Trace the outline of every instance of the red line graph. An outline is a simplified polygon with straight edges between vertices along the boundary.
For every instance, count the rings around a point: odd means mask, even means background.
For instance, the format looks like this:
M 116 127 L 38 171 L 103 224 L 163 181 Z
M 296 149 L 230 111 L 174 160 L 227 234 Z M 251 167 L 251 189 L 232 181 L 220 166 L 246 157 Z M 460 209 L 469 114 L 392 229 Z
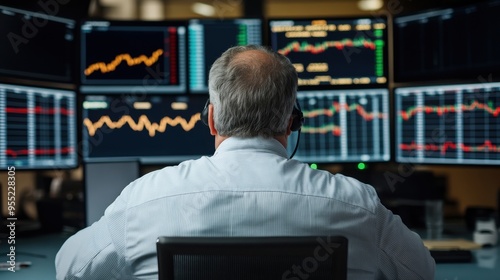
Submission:
M 404 151 L 418 150 L 419 151 L 425 150 L 426 151 L 439 151 L 444 156 L 448 150 L 456 150 L 460 149 L 464 152 L 500 152 L 500 147 L 494 144 L 489 140 L 485 140 L 483 144 L 475 146 L 470 146 L 463 144 L 457 144 L 450 141 L 445 142 L 441 145 L 433 144 L 418 144 L 413 141 L 409 144 L 403 144 L 405 143 L 400 144 L 400 149 Z
M 373 50 L 377 47 L 371 40 L 363 38 L 358 38 L 354 39 L 346 39 L 335 41 L 327 41 L 319 43 L 313 44 L 304 41 L 304 42 L 293 41 L 283 48 L 277 51 L 281 54 L 286 55 L 292 52 L 308 52 L 312 54 L 316 54 L 324 52 L 330 48 L 334 48 L 338 50 L 341 50 L 346 47 L 364 47 Z
M 459 110 L 456 108 L 460 108 L 461 111 L 483 110 L 495 117 L 498 117 L 500 114 L 500 107 L 493 108 L 492 104 L 488 104 L 477 102 L 479 101 L 475 101 L 468 105 L 463 104 L 455 106 L 456 105 L 444 106 L 419 106 L 411 107 L 405 111 L 400 111 L 400 115 L 402 119 L 406 121 L 417 114 L 423 112 L 427 114 L 435 113 L 440 116 L 446 113 L 455 113 Z
M 33 150 L 27 149 L 18 150 L 6 149 L 4 153 L 8 156 L 15 158 L 19 156 L 25 156 L 30 154 L 39 155 L 47 155 L 64 154 L 68 154 L 72 152 L 73 152 L 74 148 L 72 147 L 66 147 L 62 148 L 42 149 L 31 149 Z
M 303 126 L 301 130 L 302 133 L 317 134 L 323 134 L 330 133 L 330 132 L 335 136 L 341 136 L 342 134 L 342 130 L 340 126 L 333 124 L 329 124 L 319 127 L 317 127 Z
M 37 107 L 29 108 L 15 108 L 9 107 L 5 108 L 5 112 L 7 113 L 24 114 L 43 114 L 52 115 L 57 114 L 68 115 L 72 115 L 74 114 L 73 110 L 68 109 L 64 108 L 59 108 L 59 111 L 55 108 L 44 108 L 40 106 L 35 106 Z
M 344 110 L 348 112 L 355 111 L 366 121 L 370 121 L 376 118 L 382 119 L 387 117 L 387 114 L 379 112 L 367 112 L 365 108 L 361 104 L 354 103 L 350 105 L 346 103 L 342 104 L 336 101 L 332 102 L 332 107 L 328 108 L 309 111 L 304 112 L 304 116 L 309 118 L 316 117 L 319 115 L 325 115 L 331 117 L 337 112 Z

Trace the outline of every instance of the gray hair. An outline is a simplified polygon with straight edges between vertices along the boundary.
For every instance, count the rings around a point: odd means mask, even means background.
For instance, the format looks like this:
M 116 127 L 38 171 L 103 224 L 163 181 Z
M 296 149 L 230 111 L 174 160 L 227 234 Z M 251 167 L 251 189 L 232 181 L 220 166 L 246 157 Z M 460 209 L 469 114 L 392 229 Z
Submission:
M 285 134 L 287 129 L 294 105 L 297 92 L 297 72 L 289 60 L 284 56 L 262 46 L 254 45 L 232 47 L 224 52 L 221 57 L 216 60 L 212 66 L 209 75 L 209 85 L 210 101 L 214 107 L 214 117 L 215 127 L 221 136 L 253 137 L 258 136 L 267 138 Z M 254 51 L 243 55 L 239 54 L 248 51 Z

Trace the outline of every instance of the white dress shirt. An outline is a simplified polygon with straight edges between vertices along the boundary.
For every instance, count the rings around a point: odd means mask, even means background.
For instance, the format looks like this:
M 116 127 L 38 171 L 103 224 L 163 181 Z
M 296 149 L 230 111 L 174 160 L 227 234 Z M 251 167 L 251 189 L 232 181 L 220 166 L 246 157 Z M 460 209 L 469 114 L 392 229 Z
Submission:
M 407 228 L 398 216 L 394 215 L 381 204 L 373 187 L 349 177 L 320 170 L 313 170 L 307 164 L 288 159 L 286 149 L 275 139 L 252 138 L 246 139 L 232 137 L 222 142 L 213 156 L 187 161 L 180 164 L 149 173 L 129 184 L 108 208 L 101 219 L 68 239 L 56 256 L 57 279 L 157 279 L 156 239 L 160 236 L 323 236 L 343 235 L 348 238 L 348 279 L 434 279 L 435 263 L 419 236 Z

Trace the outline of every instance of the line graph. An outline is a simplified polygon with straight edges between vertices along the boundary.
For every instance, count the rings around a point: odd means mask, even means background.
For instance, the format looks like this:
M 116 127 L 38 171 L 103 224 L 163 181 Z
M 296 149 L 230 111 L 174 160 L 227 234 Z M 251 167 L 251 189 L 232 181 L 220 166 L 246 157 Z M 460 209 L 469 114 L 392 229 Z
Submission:
M 115 57 L 112 61 L 108 63 L 102 62 L 97 62 L 90 65 L 84 70 L 84 73 L 87 77 L 96 71 L 100 71 L 102 73 L 106 73 L 110 72 L 115 71 L 117 66 L 118 66 L 124 62 L 130 67 L 138 65 L 143 64 L 147 66 L 151 66 L 158 61 L 160 56 L 164 53 L 163 49 L 156 49 L 149 57 L 143 54 L 136 57 L 132 57 L 129 53 L 120 54 Z
M 301 130 L 301 140 L 296 154 L 299 159 L 306 161 L 335 161 L 388 161 L 390 156 L 389 137 L 388 106 L 388 91 L 384 89 L 369 89 L 367 90 L 357 90 L 315 91 L 299 92 L 298 97 L 305 118 L 305 122 Z
M 29 108 L 5 108 L 5 112 L 7 113 L 20 114 L 48 114 L 52 115 L 56 114 L 60 114 L 64 115 L 69 116 L 74 114 L 74 111 L 70 109 L 64 108 L 44 108 L 40 106 L 35 106 L 37 107 Z
M 346 47 L 353 47 L 357 48 L 361 47 L 366 48 L 371 50 L 375 50 L 376 46 L 372 40 L 364 38 L 356 38 L 354 39 L 346 38 L 341 40 L 327 41 L 312 44 L 305 41 L 300 42 L 296 41 L 291 42 L 284 47 L 278 50 L 278 54 L 279 53 L 286 56 L 292 52 L 307 52 L 313 54 L 317 54 L 322 53 L 329 49 L 333 48 L 337 50 L 342 50 Z
M 439 116 L 448 113 L 455 113 L 459 111 L 467 111 L 482 110 L 490 114 L 494 117 L 498 117 L 500 114 L 500 106 L 495 108 L 493 102 L 483 103 L 474 100 L 471 104 L 467 105 L 457 105 L 438 107 L 440 106 L 415 106 L 411 107 L 404 111 L 400 111 L 399 113 L 402 119 L 406 121 L 417 114 L 422 113 L 428 114 L 435 113 Z
M 179 93 L 187 90 L 186 27 L 180 23 L 132 22 L 84 21 L 81 28 L 80 66 L 79 73 L 81 84 L 80 91 L 85 94 L 99 94 L 105 92 L 121 93 L 135 91 L 134 86 L 149 92 L 161 94 Z M 107 27 L 103 28 L 104 22 Z
M 466 145 L 462 143 L 457 144 L 449 141 L 447 141 L 440 145 L 432 144 L 427 144 L 421 145 L 414 142 L 408 144 L 400 143 L 400 150 L 411 151 L 415 150 L 432 151 L 437 151 L 444 155 L 446 154 L 448 150 L 461 150 L 464 152 L 496 152 L 500 153 L 500 147 L 494 144 L 489 140 L 485 140 L 483 144 L 475 146 Z
M 319 127 L 304 126 L 300 129 L 302 133 L 315 134 L 317 133 L 322 134 L 331 133 L 335 136 L 341 136 L 342 132 L 342 130 L 340 126 L 333 124 L 326 124 Z
M 332 117 L 336 114 L 343 112 L 341 111 L 350 112 L 356 112 L 363 120 L 367 121 L 371 121 L 376 118 L 380 119 L 384 119 L 388 117 L 387 113 L 381 112 L 368 112 L 363 105 L 356 103 L 349 104 L 345 103 L 339 103 L 338 101 L 334 101 L 329 108 L 321 108 L 303 112 L 305 118 L 314 118 L 323 115 L 328 117 Z M 327 133 L 331 133 L 335 136 L 342 136 L 342 128 L 338 124 L 330 123 L 326 123 L 318 127 L 312 127 L 306 125 L 302 127 L 302 133 L 318 133 L 322 134 Z
M 11 157 L 16 158 L 20 156 L 35 155 L 50 155 L 65 154 L 69 154 L 74 152 L 74 147 L 61 147 L 63 148 L 43 149 L 25 149 L 19 150 L 7 149 L 5 152 L 6 155 Z
M 481 84 L 465 84 L 399 88 L 395 90 L 395 100 L 397 116 L 396 129 L 396 161 L 402 161 L 413 160 L 417 162 L 428 163 L 463 164 L 500 164 L 500 98 L 500 83 L 485 83 Z
M 151 95 L 140 97 L 121 97 L 114 94 L 107 95 L 85 95 L 82 118 L 83 157 L 85 161 L 92 162 L 130 160 L 137 160 L 152 163 L 175 163 L 203 155 L 212 154 L 214 149 L 213 140 L 208 128 L 201 122 L 200 115 L 206 101 L 206 95 Z
M 76 141 L 76 93 L 72 91 L 36 87 L 5 85 L 0 84 L 0 134 L 2 139 L 1 143 L 0 166 L 15 165 L 22 169 L 38 168 L 73 167 L 77 165 Z
M 90 136 L 94 136 L 97 130 L 101 128 L 105 125 L 111 129 L 119 129 L 126 125 L 128 125 L 133 131 L 140 131 L 147 130 L 150 137 L 154 137 L 158 131 L 160 133 L 164 133 L 169 125 L 173 127 L 180 125 L 185 132 L 190 131 L 200 119 L 200 113 L 195 113 L 188 121 L 179 115 L 173 118 L 167 116 L 162 118 L 158 123 L 149 121 L 151 120 L 145 115 L 141 115 L 136 122 L 131 116 L 127 115 L 123 116 L 117 121 L 112 121 L 109 116 L 102 116 L 96 123 L 87 118 L 83 122 Z
M 286 56 L 294 65 L 298 74 L 298 82 L 300 90 L 328 90 L 330 86 L 337 87 L 365 85 L 379 85 L 386 84 L 388 80 L 387 57 L 388 46 L 387 39 L 386 19 L 381 18 L 373 19 L 361 19 L 357 18 L 345 19 L 322 19 L 312 20 L 273 20 L 269 21 L 270 33 L 270 46 L 279 53 Z

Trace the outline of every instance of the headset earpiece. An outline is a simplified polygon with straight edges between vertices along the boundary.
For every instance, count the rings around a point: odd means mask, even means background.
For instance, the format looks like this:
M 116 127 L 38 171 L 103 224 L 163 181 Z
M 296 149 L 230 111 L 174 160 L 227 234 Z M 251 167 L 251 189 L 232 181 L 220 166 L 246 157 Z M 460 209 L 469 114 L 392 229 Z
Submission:
M 292 131 L 296 131 L 300 130 L 304 122 L 304 118 L 303 113 L 301 110 L 298 100 L 296 100 L 293 110 L 292 115 L 293 120 L 292 121 L 291 129 Z
M 206 102 L 204 107 L 201 113 L 201 117 L 200 115 L 201 120 L 204 124 L 208 126 L 208 105 L 210 104 L 210 100 L 209 98 Z

